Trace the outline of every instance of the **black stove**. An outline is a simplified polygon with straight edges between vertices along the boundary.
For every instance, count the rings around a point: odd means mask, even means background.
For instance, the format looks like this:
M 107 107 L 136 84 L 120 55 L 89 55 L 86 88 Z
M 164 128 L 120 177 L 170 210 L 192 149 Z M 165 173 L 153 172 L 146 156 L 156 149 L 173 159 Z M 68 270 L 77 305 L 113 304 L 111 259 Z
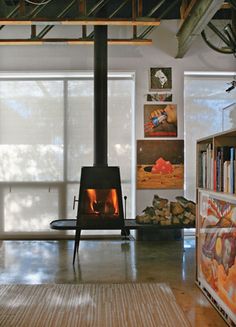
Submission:
M 120 171 L 119 167 L 109 167 L 107 163 L 107 98 L 107 82 L 108 78 L 107 59 L 107 26 L 95 26 L 94 29 L 94 163 L 92 167 L 82 167 L 78 203 L 75 241 L 73 263 L 79 246 L 80 236 L 82 229 L 120 229 L 123 236 L 128 234 L 124 226 L 124 220 L 121 185 L 120 175 Z

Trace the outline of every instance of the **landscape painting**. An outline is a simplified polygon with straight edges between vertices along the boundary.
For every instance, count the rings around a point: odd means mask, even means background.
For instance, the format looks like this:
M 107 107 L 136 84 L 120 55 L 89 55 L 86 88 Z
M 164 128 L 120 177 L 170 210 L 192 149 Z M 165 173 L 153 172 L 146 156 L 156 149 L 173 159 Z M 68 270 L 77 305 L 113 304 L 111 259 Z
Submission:
M 184 185 L 184 140 L 137 140 L 137 189 L 183 189 Z

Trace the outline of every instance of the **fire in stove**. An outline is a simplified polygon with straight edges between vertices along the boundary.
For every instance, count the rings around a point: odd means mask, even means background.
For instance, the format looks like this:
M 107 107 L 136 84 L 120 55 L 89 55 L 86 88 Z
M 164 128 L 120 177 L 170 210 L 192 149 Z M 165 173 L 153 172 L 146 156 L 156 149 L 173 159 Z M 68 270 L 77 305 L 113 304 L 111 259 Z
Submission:
M 81 179 L 78 203 L 77 216 L 77 226 L 81 229 L 124 229 L 124 217 L 122 200 L 122 196 L 119 167 L 107 167 L 103 166 L 99 167 L 95 166 L 96 167 L 82 167 L 81 174 Z
M 112 188 L 113 189 L 86 189 L 85 191 L 84 202 L 84 214 L 96 215 L 97 216 L 103 215 L 104 216 L 110 216 L 119 215 L 118 197 L 116 189 Z

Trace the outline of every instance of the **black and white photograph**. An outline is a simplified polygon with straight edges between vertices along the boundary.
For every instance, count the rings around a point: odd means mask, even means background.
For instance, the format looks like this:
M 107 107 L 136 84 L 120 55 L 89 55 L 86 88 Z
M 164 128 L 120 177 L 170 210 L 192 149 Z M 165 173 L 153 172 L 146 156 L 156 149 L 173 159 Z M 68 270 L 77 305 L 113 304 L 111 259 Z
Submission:
M 154 67 L 156 68 L 150 68 L 150 91 L 161 90 L 168 90 L 172 89 L 172 70 L 170 67 L 166 68 Z

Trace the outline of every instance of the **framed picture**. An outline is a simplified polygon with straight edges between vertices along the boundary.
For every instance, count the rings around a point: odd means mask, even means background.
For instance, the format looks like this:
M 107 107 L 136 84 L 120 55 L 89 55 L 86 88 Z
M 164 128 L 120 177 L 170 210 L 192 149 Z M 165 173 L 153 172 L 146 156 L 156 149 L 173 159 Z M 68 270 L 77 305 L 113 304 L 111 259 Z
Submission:
M 151 102 L 172 102 L 172 93 L 163 93 L 160 92 L 156 93 L 148 93 L 147 96 L 146 101 Z
M 213 298 L 214 302 L 218 304 L 218 308 L 222 308 L 232 321 L 236 324 L 236 290 L 235 286 L 236 266 L 236 231 L 236 201 L 232 195 L 230 199 L 227 194 L 217 194 L 212 192 L 208 192 L 204 190 L 199 190 L 199 218 L 198 227 L 197 258 L 197 278 L 200 283 L 202 289 L 204 288 L 209 293 L 208 297 Z
M 151 105 L 147 104 L 149 105 L 144 105 L 144 137 L 177 137 L 177 108 L 176 104 L 158 105 Z
M 184 183 L 184 140 L 137 140 L 137 189 L 183 189 Z
M 169 68 L 161 68 L 157 67 L 159 68 L 150 68 L 150 91 L 161 90 L 168 90 L 172 89 L 172 70 L 169 66 Z

